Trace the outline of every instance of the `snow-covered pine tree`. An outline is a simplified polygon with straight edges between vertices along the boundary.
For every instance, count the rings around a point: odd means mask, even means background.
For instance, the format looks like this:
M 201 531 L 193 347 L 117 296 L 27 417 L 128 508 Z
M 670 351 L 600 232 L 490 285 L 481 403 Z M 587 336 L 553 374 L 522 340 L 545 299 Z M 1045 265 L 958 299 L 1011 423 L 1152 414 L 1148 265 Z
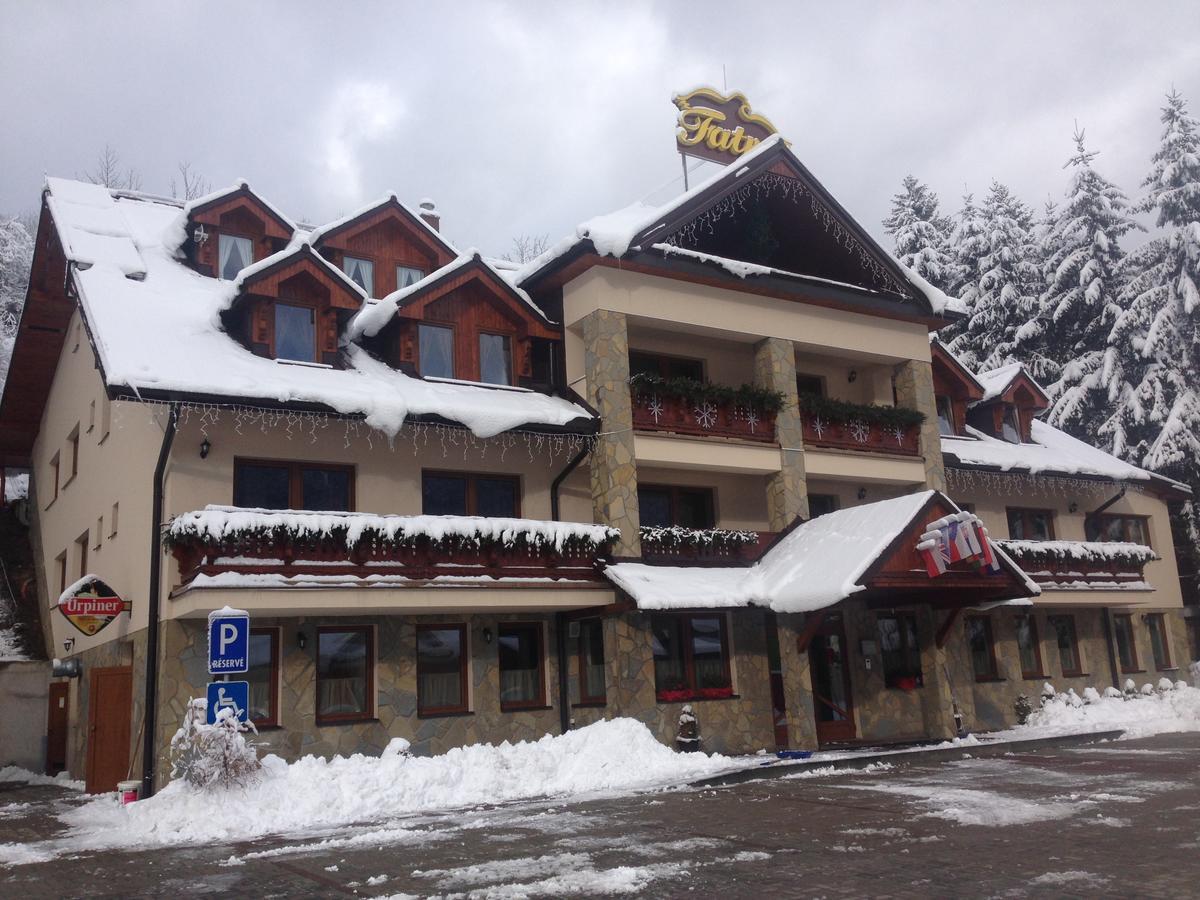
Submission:
M 952 226 L 950 219 L 938 213 L 939 201 L 935 193 L 910 174 L 902 180 L 902 190 L 893 197 L 891 213 L 883 222 L 885 231 L 894 238 L 894 254 L 902 264 L 910 268 L 936 287 L 946 290 L 953 276 L 948 244 Z
M 26 291 L 33 252 L 33 239 L 19 219 L 0 219 L 0 392 L 5 380 Z
M 968 366 L 985 372 L 1013 361 L 1017 331 L 1035 312 L 1039 274 L 1031 259 L 1033 253 L 1032 212 L 1005 185 L 993 180 L 980 221 L 983 252 L 975 262 L 980 274 L 965 328 L 952 340 L 951 348 Z
M 982 272 L 979 261 L 987 251 L 987 244 L 979 209 L 974 202 L 973 194 L 966 192 L 962 198 L 962 207 L 956 218 L 957 222 L 951 234 L 949 245 L 951 277 L 945 291 L 950 296 L 959 298 L 968 312 L 968 318 L 948 325 L 939 331 L 939 338 L 948 345 L 964 332 L 979 291 L 979 283 Z
M 1039 353 L 1047 368 L 1041 379 L 1054 404 L 1047 417 L 1050 423 L 1086 440 L 1096 441 L 1100 424 L 1108 417 L 1108 402 L 1103 383 L 1104 364 L 1109 335 L 1119 315 L 1121 237 L 1139 226 L 1128 216 L 1129 204 L 1123 192 L 1095 170 L 1091 164 L 1097 153 L 1086 149 L 1084 132 L 1075 129 L 1076 152 L 1064 166 L 1073 171 L 1064 204 L 1049 237 L 1055 247 L 1046 267 L 1047 287 L 1040 300 L 1037 317 L 1019 333 L 1018 355 L 1029 357 Z

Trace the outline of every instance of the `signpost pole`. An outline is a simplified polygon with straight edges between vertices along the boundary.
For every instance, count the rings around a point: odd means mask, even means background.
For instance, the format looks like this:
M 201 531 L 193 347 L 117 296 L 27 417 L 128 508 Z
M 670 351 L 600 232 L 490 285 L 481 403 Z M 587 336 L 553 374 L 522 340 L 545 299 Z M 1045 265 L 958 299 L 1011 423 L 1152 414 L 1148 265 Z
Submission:
M 688 182 L 688 178 L 687 155 L 682 152 L 680 154 L 682 163 L 683 173 L 683 179 L 684 191 L 687 192 L 689 188 Z

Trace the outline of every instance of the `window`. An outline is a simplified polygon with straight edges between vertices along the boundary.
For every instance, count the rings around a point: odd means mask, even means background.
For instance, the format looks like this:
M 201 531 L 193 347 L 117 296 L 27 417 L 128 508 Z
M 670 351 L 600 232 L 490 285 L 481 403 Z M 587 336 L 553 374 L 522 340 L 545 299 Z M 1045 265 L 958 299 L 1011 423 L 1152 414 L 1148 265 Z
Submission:
M 65 551 L 56 558 L 56 563 L 58 578 L 58 591 L 60 595 L 64 592 L 68 584 L 67 580 L 67 555 Z M 54 605 L 55 600 L 51 597 L 51 604 Z
M 715 526 L 714 493 L 711 488 L 698 488 L 674 486 L 639 485 L 638 492 L 641 525 L 652 527 L 668 527 L 675 526 L 692 529 L 709 529 Z
M 1017 640 L 1022 674 L 1022 678 L 1044 678 L 1036 622 L 1033 615 L 1020 615 L 1016 619 Z
M 1055 635 L 1059 656 L 1061 670 L 1064 676 L 1079 676 L 1083 674 L 1078 648 L 1074 617 L 1069 615 L 1048 616 L 1048 622 Z
M 94 429 L 96 422 L 96 400 L 91 400 L 89 406 L 88 427 L 86 432 L 91 433 Z
M 641 374 L 658 376 L 667 379 L 684 378 L 700 382 L 704 381 L 703 361 L 697 359 L 664 355 L 650 352 L 630 350 L 629 357 L 630 377 Z
M 971 616 L 966 618 L 966 632 L 976 681 L 991 681 L 1000 680 L 996 662 L 993 636 L 990 619 L 983 616 Z
M 898 614 L 889 616 L 880 616 L 878 620 L 880 646 L 883 662 L 885 685 L 890 688 L 912 689 L 924 685 L 915 615 L 909 614 Z
M 512 370 L 511 343 L 508 336 L 488 333 L 479 333 L 480 381 L 491 384 L 508 385 L 512 383 Z
M 317 362 L 315 318 L 315 310 L 309 307 L 298 306 L 277 301 L 274 305 L 275 335 L 275 358 L 285 360 L 308 362 Z
M 501 710 L 545 707 L 546 703 L 542 645 L 542 625 L 535 623 L 503 623 L 498 629 Z
M 425 271 L 419 268 L 401 265 L 396 267 L 396 285 L 398 290 L 410 286 L 425 277 Z
M 113 503 L 110 518 L 110 525 L 109 538 L 117 536 L 118 527 L 119 503 Z
M 603 620 L 599 618 L 588 618 L 579 622 L 578 654 L 579 672 L 579 698 L 581 704 L 602 704 L 606 702 L 606 680 L 603 629 Z
M 373 262 L 368 260 L 345 255 L 343 262 L 343 269 L 347 276 L 362 288 L 368 297 L 375 297 Z
M 956 430 L 951 397 L 944 395 L 936 395 L 936 406 L 938 419 L 939 431 L 940 435 L 956 435 Z
M 418 326 L 420 374 L 426 377 L 455 378 L 454 355 L 454 333 L 451 327 L 422 323 Z
M 422 510 L 424 515 L 446 515 L 515 518 L 520 517 L 520 482 L 517 476 L 426 471 L 422 473 Z
M 1042 541 L 1054 539 L 1053 514 L 1052 510 L 1013 508 L 1007 508 L 1007 515 L 1009 538 L 1015 540 L 1027 540 Z
M 317 724 L 332 722 L 366 720 L 372 716 L 374 651 L 371 626 L 332 626 L 318 628 L 318 643 L 316 681 L 316 710 Z
M 79 563 L 78 570 L 78 578 L 82 578 L 89 574 L 88 570 L 89 560 L 89 533 L 86 531 L 75 540 L 77 551 L 77 555 Z
M 78 473 L 79 457 L 79 425 L 77 424 L 68 436 L 68 445 L 70 465 L 69 475 L 65 483 L 70 483 Z
M 1006 406 L 1003 415 L 1001 431 L 1001 435 L 1004 440 L 1013 443 L 1021 443 L 1021 432 L 1018 415 L 1016 408 L 1012 406 Z
M 354 472 L 352 467 L 312 463 L 262 461 L 237 459 L 234 465 L 234 505 L 245 508 L 318 510 L 325 511 L 351 511 L 354 507 Z
M 818 517 L 840 509 L 840 500 L 837 495 L 829 494 L 810 494 L 808 498 L 809 504 L 810 519 L 814 519 Z
M 93 533 L 92 549 L 97 550 L 101 549 L 103 536 L 103 516 L 99 516 L 96 521 L 96 526 Z
M 1152 651 L 1156 670 L 1167 670 L 1172 668 L 1171 663 L 1167 633 L 1163 614 L 1147 614 L 1144 618 L 1149 632 Z
M 252 628 L 249 637 L 249 671 L 243 676 L 249 685 L 249 719 L 259 726 L 275 726 L 279 724 L 278 719 L 279 630 L 275 628 Z
M 249 238 L 220 233 L 218 242 L 219 254 L 219 278 L 226 280 L 235 280 L 242 269 L 250 265 L 253 261 L 253 246 Z
M 418 625 L 416 630 L 417 652 L 417 690 L 419 715 L 437 715 L 466 712 L 468 708 L 467 685 L 466 626 L 461 624 L 446 625 Z
M 110 432 L 112 408 L 112 403 L 106 392 L 101 398 L 100 423 L 100 436 L 97 442 L 104 443 Z
M 1141 516 L 1113 515 L 1087 516 L 1085 523 L 1086 540 L 1097 541 L 1130 542 L 1150 547 L 1148 518 Z
M 652 618 L 652 639 L 657 699 L 664 702 L 675 702 L 692 699 L 713 699 L 733 696 L 726 619 L 723 615 L 692 615 L 657 615 Z
M 820 376 L 808 374 L 797 374 L 797 390 L 799 395 L 806 396 L 825 397 L 825 386 L 824 379 Z
M 1112 618 L 1120 666 L 1123 673 L 1139 673 L 1138 660 L 1132 618 L 1131 614 L 1116 614 Z
M 60 487 L 60 456 L 56 452 L 50 461 L 50 473 L 52 481 L 52 489 L 50 503 L 53 503 L 58 498 Z

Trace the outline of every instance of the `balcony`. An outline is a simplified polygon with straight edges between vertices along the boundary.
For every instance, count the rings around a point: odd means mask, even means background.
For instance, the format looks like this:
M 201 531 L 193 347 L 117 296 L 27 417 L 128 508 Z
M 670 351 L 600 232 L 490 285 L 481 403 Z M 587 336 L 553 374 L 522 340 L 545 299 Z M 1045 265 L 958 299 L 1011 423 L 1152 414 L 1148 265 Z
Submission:
M 782 394 L 746 384 L 738 388 L 701 382 L 683 378 L 666 379 L 655 376 L 639 375 L 631 379 L 631 397 L 634 429 L 709 437 L 731 438 L 766 443 L 775 442 L 775 417 L 783 401 Z
M 1150 590 L 1143 573 L 1146 563 L 1160 558 L 1151 548 L 1138 544 L 1117 542 L 998 540 L 996 544 L 1013 558 L 1035 583 L 1052 590 Z
M 748 565 L 758 558 L 776 536 L 777 532 L 713 529 L 689 529 L 677 527 L 654 527 L 644 526 L 639 530 L 643 561 L 649 564 L 691 566 L 725 566 Z
M 619 532 L 601 525 L 516 519 L 443 516 L 385 516 L 357 513 L 274 511 L 217 506 L 180 515 L 168 524 L 165 539 L 179 565 L 181 583 L 188 584 L 199 576 L 222 577 L 218 584 L 255 583 L 238 576 L 277 576 L 270 584 L 319 584 L 364 579 L 368 584 L 463 583 L 492 579 L 523 580 L 604 581 L 600 568 Z
M 915 457 L 920 455 L 919 433 L 924 416 L 920 411 L 905 408 L 851 403 L 803 393 L 799 398 L 805 448 L 813 448 L 885 453 Z

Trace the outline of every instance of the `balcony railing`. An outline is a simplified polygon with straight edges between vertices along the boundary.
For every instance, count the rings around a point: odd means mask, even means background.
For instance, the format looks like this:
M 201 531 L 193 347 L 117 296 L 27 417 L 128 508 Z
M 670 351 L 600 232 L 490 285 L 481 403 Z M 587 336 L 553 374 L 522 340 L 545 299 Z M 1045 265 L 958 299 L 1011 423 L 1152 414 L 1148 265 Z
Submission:
M 806 447 L 875 452 L 914 456 L 920 455 L 919 433 L 924 417 L 919 411 L 903 408 L 849 403 L 821 397 L 801 395 L 800 404 L 804 443 Z
M 772 391 L 747 385 L 737 388 L 699 382 L 688 379 L 665 379 L 651 376 L 639 375 L 631 379 L 631 395 L 634 429 L 667 432 L 690 435 L 735 438 L 768 443 L 775 442 L 775 418 L 783 397 Z
M 178 564 L 183 584 L 202 574 L 280 575 L 290 578 L 341 576 L 346 579 L 399 576 L 417 582 L 488 578 L 602 581 L 601 566 L 619 532 L 606 526 L 520 519 L 441 516 L 383 516 L 354 513 L 273 511 L 211 506 L 178 516 L 167 527 L 166 539 Z
M 1017 562 L 1034 582 L 1055 589 L 1149 589 L 1144 577 L 1144 564 L 1159 558 L 1152 549 L 1143 545 L 1119 542 L 997 540 L 997 544 Z
M 698 530 L 675 527 L 643 527 L 639 530 L 643 561 L 654 564 L 706 566 L 724 566 L 748 564 L 758 558 L 777 533 L 739 530 L 709 529 Z

